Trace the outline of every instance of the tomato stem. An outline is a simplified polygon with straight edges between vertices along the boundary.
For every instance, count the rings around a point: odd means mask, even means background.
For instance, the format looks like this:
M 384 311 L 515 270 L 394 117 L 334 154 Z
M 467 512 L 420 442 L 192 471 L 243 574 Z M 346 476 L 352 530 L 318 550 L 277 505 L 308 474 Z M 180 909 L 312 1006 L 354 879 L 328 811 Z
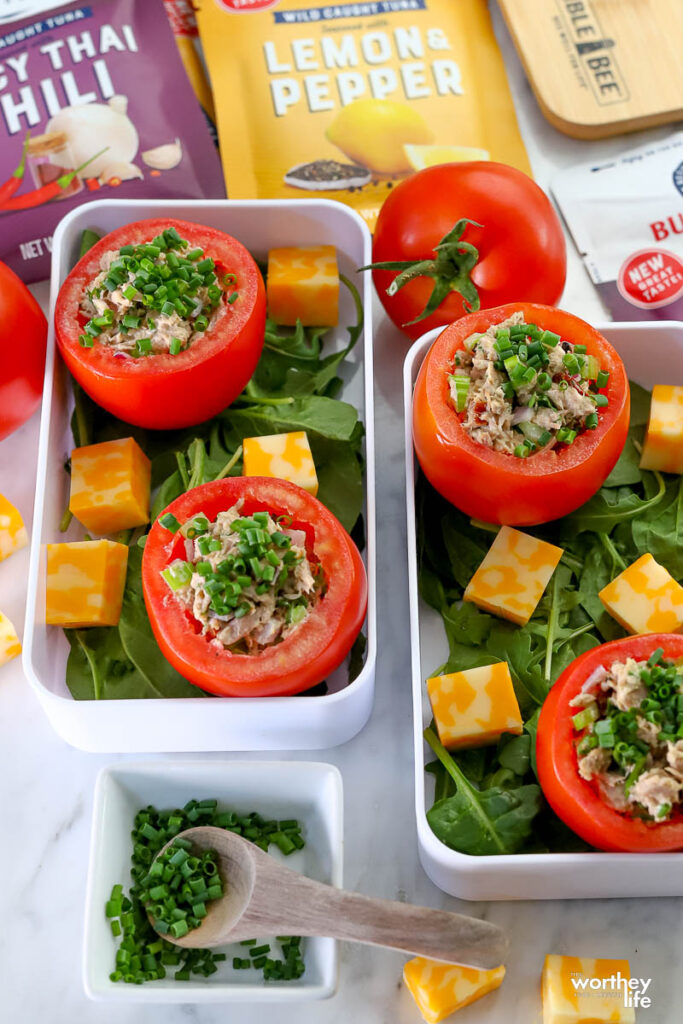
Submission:
M 480 301 L 477 289 L 470 275 L 479 258 L 479 251 L 475 246 L 461 239 L 468 225 L 483 227 L 480 223 L 462 217 L 435 247 L 436 258 L 416 261 L 386 261 L 363 266 L 359 270 L 375 269 L 399 272 L 386 290 L 389 296 L 393 296 L 405 285 L 416 278 L 425 276 L 434 278 L 434 287 L 424 310 L 414 319 L 403 325 L 408 326 L 424 320 L 434 312 L 451 292 L 458 292 L 462 297 L 464 309 L 468 313 L 480 310 Z

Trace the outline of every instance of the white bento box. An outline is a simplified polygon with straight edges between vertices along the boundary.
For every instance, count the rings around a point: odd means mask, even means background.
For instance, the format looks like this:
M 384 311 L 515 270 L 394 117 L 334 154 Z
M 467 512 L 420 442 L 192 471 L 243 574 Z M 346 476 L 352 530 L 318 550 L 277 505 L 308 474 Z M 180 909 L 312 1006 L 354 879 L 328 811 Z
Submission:
M 373 706 L 376 653 L 374 443 L 371 276 L 355 274 L 356 268 L 371 262 L 371 240 L 367 226 L 351 208 L 330 200 L 214 201 L 126 201 L 107 200 L 84 204 L 65 216 L 54 234 L 49 325 L 23 655 L 23 669 L 57 733 L 74 746 L 93 752 L 223 751 L 327 748 L 347 741 L 365 725 Z M 365 425 L 365 505 L 366 549 L 364 555 L 369 584 L 365 660 L 359 676 L 348 685 L 345 664 L 328 678 L 329 693 L 318 696 L 251 698 L 198 698 L 74 701 L 64 683 L 68 644 L 60 628 L 45 626 L 45 583 L 46 543 L 83 536 L 78 523 L 61 535 L 58 526 L 68 502 L 69 479 L 62 466 L 73 445 L 69 424 L 72 405 L 68 376 L 56 353 L 53 314 L 58 289 L 77 259 L 83 229 L 105 233 L 129 222 L 163 215 L 215 226 L 237 237 L 260 260 L 271 247 L 287 245 L 333 244 L 337 249 L 341 273 L 357 281 L 364 305 L 365 321 L 362 337 L 340 370 L 344 385 L 341 396 L 356 407 Z M 355 312 L 350 294 L 343 288 L 340 298 L 340 324 L 353 324 Z M 341 326 L 330 336 L 329 352 L 344 345 L 347 332 Z
M 127 893 L 130 885 L 131 832 L 136 811 L 151 804 L 160 810 L 182 806 L 190 799 L 217 799 L 220 807 L 244 813 L 254 811 L 276 819 L 296 817 L 303 825 L 305 846 L 287 858 L 272 846 L 268 853 L 283 864 L 311 878 L 340 888 L 342 884 L 343 856 L 343 805 L 342 778 L 336 766 L 314 762 L 166 761 L 127 763 L 103 769 L 98 776 L 94 800 L 83 943 L 83 981 L 87 996 L 100 1001 L 153 1003 L 296 1002 L 328 998 L 336 992 L 338 975 L 338 942 L 328 937 L 306 938 L 304 947 L 305 975 L 294 981 L 264 981 L 255 970 L 233 970 L 232 956 L 245 956 L 242 946 L 225 947 L 228 958 L 209 979 L 192 975 L 188 981 L 175 981 L 172 968 L 164 979 L 140 985 L 111 982 L 109 975 L 113 969 L 117 944 L 103 909 L 114 885 L 121 883 Z
M 469 900 L 549 899 L 673 896 L 683 895 L 683 854 L 566 853 L 477 856 L 461 854 L 447 847 L 432 832 L 425 814 L 432 801 L 433 787 L 424 765 L 432 756 L 422 736 L 432 716 L 424 680 L 447 658 L 448 647 L 441 617 L 420 598 L 418 588 L 415 511 L 416 462 L 412 442 L 412 390 L 424 357 L 441 329 L 424 334 L 410 349 L 404 362 L 404 393 L 407 515 L 415 774 L 415 800 L 419 854 L 423 867 L 433 882 L 447 893 Z M 683 383 L 683 323 L 664 322 L 610 323 L 596 325 L 622 356 L 630 379 L 647 388 L 663 382 Z

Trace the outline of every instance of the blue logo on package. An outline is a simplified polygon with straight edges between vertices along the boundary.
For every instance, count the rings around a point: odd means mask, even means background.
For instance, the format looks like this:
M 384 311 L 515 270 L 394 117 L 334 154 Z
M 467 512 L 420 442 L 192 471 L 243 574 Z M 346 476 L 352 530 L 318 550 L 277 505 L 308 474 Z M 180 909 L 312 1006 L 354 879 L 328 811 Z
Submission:
M 673 173 L 673 182 L 675 186 L 681 195 L 683 195 L 683 162 L 681 162 L 676 168 Z

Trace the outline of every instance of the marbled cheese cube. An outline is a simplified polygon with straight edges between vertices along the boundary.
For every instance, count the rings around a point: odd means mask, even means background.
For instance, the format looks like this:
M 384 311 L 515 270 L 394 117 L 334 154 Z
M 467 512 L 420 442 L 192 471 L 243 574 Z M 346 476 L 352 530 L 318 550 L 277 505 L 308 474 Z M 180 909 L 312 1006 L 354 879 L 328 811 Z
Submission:
M 22 648 L 15 629 L 11 621 L 0 611 L 0 665 L 4 664 L 20 654 Z
M 271 249 L 268 255 L 267 290 L 268 316 L 278 324 L 294 326 L 298 320 L 305 326 L 332 326 L 338 324 L 339 276 L 335 247 L 330 245 L 302 247 L 286 247 Z
M 672 633 L 680 631 L 683 624 L 683 587 L 675 581 L 668 571 L 648 553 L 638 559 L 599 592 L 599 597 L 608 612 L 631 634 L 648 633 Z
M 683 474 L 683 386 L 665 385 L 656 385 L 652 392 L 650 416 L 640 462 L 641 468 L 679 474 Z
M 439 737 L 444 747 L 454 749 L 483 745 L 496 742 L 502 733 L 522 734 L 523 722 L 514 690 L 508 664 L 501 662 L 495 664 L 428 678 L 426 684 Z
M 128 546 L 108 540 L 47 544 L 46 620 L 48 624 L 74 628 L 116 625 L 120 616 L 127 566 Z
M 71 483 L 70 510 L 88 532 L 99 535 L 113 533 L 145 524 L 149 521 L 151 462 L 131 437 L 74 449 L 71 455 Z
M 547 955 L 545 961 L 542 978 L 543 1024 L 599 1024 L 604 1021 L 613 1024 L 635 1024 L 635 1012 L 632 1006 L 625 1005 L 633 1001 L 633 994 L 628 988 L 630 969 L 628 960 L 594 959 L 555 955 Z
M 429 1024 L 436 1024 L 456 1011 L 480 998 L 500 986 L 505 975 L 505 967 L 502 966 L 492 970 L 481 970 L 438 962 L 417 956 L 404 965 L 403 975 L 404 983 L 411 993 L 425 1021 Z
M 483 561 L 468 584 L 464 594 L 464 600 L 471 602 L 486 610 L 520 625 L 526 624 L 535 610 L 552 575 L 563 553 L 563 549 L 507 526 L 502 525 Z
M 0 494 L 0 561 L 28 544 L 28 536 L 20 513 L 10 501 Z
M 315 496 L 318 489 L 317 475 L 306 431 L 294 432 L 243 439 L 243 472 L 246 477 L 257 476 L 274 477 L 286 480 L 296 484 Z

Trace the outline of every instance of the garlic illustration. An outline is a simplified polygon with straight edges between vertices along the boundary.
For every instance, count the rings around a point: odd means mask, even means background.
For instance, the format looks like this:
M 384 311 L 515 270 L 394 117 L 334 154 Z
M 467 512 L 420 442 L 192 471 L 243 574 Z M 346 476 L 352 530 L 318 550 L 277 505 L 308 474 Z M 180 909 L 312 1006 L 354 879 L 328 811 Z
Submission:
M 112 179 L 117 178 L 121 181 L 125 181 L 137 178 L 141 180 L 144 176 L 140 168 L 134 164 L 126 161 L 114 160 L 110 160 L 105 165 L 100 172 L 99 179 L 102 184 L 105 184 Z
M 156 170 L 169 170 L 177 166 L 180 162 L 182 158 L 182 149 L 180 141 L 177 137 L 174 142 L 161 145 L 143 152 L 141 155 L 143 161 L 147 166 Z
M 124 164 L 129 167 L 137 152 L 139 143 L 138 133 L 127 115 L 127 98 L 122 95 L 114 95 L 107 104 L 92 103 L 66 108 L 50 119 L 45 131 L 61 131 L 66 133 L 75 167 L 82 164 L 101 148 L 107 147 L 107 151 L 89 165 L 86 173 L 88 177 L 102 178 L 104 170 L 114 165 Z

